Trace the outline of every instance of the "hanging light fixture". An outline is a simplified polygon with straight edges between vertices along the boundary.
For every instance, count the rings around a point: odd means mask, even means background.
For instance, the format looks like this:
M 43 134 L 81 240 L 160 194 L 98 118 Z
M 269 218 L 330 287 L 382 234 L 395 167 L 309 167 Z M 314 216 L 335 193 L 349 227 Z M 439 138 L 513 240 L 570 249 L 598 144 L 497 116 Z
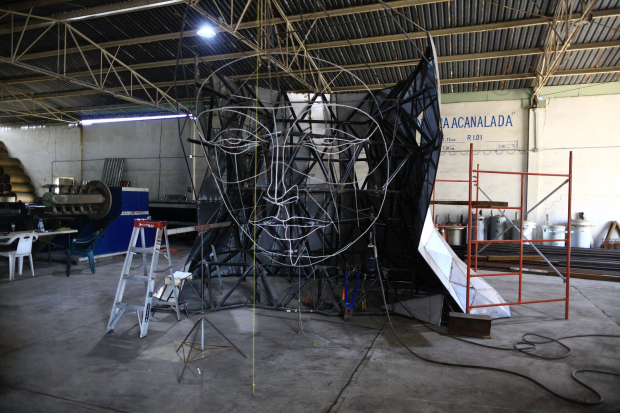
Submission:
M 197 34 L 202 37 L 211 38 L 215 37 L 216 33 L 213 27 L 209 26 L 210 25 L 206 25 L 199 29 L 197 33 Z

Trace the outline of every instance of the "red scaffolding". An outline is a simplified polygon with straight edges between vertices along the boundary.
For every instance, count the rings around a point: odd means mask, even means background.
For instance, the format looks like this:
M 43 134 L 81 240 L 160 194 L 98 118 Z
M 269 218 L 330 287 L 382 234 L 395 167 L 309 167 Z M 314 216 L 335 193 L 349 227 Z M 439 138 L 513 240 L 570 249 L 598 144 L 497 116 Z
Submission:
M 481 170 L 478 164 L 475 170 L 473 166 L 473 144 L 470 144 L 469 159 L 469 177 L 467 234 L 467 277 L 466 300 L 466 314 L 475 308 L 511 305 L 519 305 L 552 302 L 565 302 L 565 319 L 569 318 L 570 266 L 571 241 L 570 230 L 571 226 L 572 180 L 572 151 L 569 156 L 568 174 L 555 174 L 520 172 L 513 172 Z M 554 239 L 554 241 L 566 241 L 566 272 L 564 277 L 533 244 L 549 240 L 524 239 L 523 230 L 524 217 L 535 208 L 540 205 L 542 201 L 524 214 L 525 182 L 525 176 L 561 177 L 566 178 L 565 182 L 548 195 L 543 201 L 565 184 L 568 183 L 568 194 L 567 235 L 565 239 Z M 566 285 L 565 297 L 542 300 L 523 300 L 523 290 L 522 286 L 523 276 L 523 249 L 524 243 L 530 243 L 536 251 L 555 271 L 559 276 L 563 278 Z M 520 195 L 521 201 L 518 207 L 484 208 L 479 206 L 480 174 L 491 174 L 514 175 L 520 176 Z M 478 224 L 477 218 L 474 226 L 472 222 L 472 210 L 478 216 L 480 209 L 497 209 L 503 214 L 502 210 L 516 210 L 520 212 L 519 229 L 520 236 L 518 240 L 478 240 L 477 232 Z M 478 277 L 505 276 L 519 276 L 518 301 L 512 302 L 478 305 L 470 305 L 470 294 L 471 278 Z M 478 274 L 478 245 L 483 244 L 491 245 L 495 243 L 519 243 L 519 263 L 518 272 L 503 272 Z M 475 186 L 475 202 L 473 198 L 473 186 Z M 474 262 L 474 274 L 472 274 L 472 258 Z M 472 245 L 475 249 L 475 253 L 472 257 Z M 433 207 L 433 219 L 434 217 L 434 205 Z M 475 234 L 471 236 L 473 229 Z
M 468 180 L 454 180 L 440 179 L 436 179 L 433 187 L 432 198 L 432 222 L 436 228 L 459 228 L 466 229 L 468 225 L 459 225 L 455 226 L 445 225 L 440 225 L 436 222 L 436 214 L 435 216 L 436 210 L 436 188 L 438 182 L 455 183 L 468 183 Z

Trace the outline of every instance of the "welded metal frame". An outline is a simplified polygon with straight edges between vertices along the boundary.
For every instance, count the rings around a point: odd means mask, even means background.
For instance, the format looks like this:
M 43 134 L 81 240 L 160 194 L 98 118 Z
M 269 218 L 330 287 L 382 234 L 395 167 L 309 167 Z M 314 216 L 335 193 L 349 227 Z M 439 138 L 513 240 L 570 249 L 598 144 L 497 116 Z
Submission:
M 541 67 L 528 73 L 506 74 L 449 79 L 444 79 L 444 85 L 531 79 L 532 80 L 561 76 L 591 75 L 620 72 L 620 66 L 561 70 L 562 63 L 548 71 L 549 66 L 561 60 L 560 52 L 566 55 L 579 51 L 620 47 L 620 41 L 613 39 L 613 30 L 608 41 L 581 44 L 565 43 L 563 37 L 555 40 L 559 47 L 550 47 L 553 38 L 539 47 L 526 49 L 476 53 L 439 57 L 439 62 L 451 62 L 536 55 L 540 56 Z M 434 30 L 428 32 L 434 36 L 444 36 L 546 24 L 552 27 L 566 25 L 577 28 L 588 20 L 618 16 L 618 9 L 569 14 L 561 16 L 539 16 L 530 19 Z M 293 25 L 292 33 L 297 31 L 295 25 L 303 21 L 311 22 L 341 16 L 347 16 L 383 10 L 380 3 L 300 14 L 271 18 L 262 22 L 264 26 L 279 25 Z M 408 40 L 406 36 L 383 35 L 374 37 L 340 41 L 315 44 L 304 44 L 304 52 L 332 47 L 340 47 Z M 89 18 L 94 18 L 144 9 L 133 7 L 131 1 L 118 4 L 102 6 L 103 15 L 92 9 L 70 12 L 68 22 Z M 178 39 L 181 33 L 177 32 L 123 40 L 100 42 L 97 46 L 116 52 L 121 47 L 152 42 Z M 256 28 L 256 21 L 242 21 L 244 16 L 233 18 L 233 11 L 247 6 L 247 2 L 236 3 L 231 1 L 231 10 L 220 10 L 216 17 L 224 22 L 234 32 Z M 30 96 L 11 96 L 5 101 L 26 100 L 41 100 L 60 97 L 105 93 L 97 89 L 86 89 L 77 91 L 35 94 Z M 406 59 L 342 66 L 347 70 L 353 71 L 389 67 L 404 67 L 417 65 L 418 59 Z M 393 9 L 437 3 L 445 0 L 398 0 L 387 3 Z M 238 52 L 219 55 L 201 56 L 201 61 L 206 62 L 236 59 L 248 52 Z M 52 108 L 45 110 L 31 110 L 14 114 L 23 116 L 27 111 L 32 116 L 67 118 Z M 134 70 L 175 65 L 177 60 L 166 60 L 128 66 Z M 42 52 L 21 54 L 20 61 L 56 56 L 59 50 L 49 50 Z M 63 50 L 63 54 L 86 52 L 98 48 L 90 44 L 85 44 L 80 47 L 68 47 Z M 26 78 L 10 79 L 10 84 L 55 79 L 49 75 L 37 78 Z M 63 74 L 70 77 L 90 75 L 87 68 L 80 72 Z M 172 82 L 156 82 L 151 85 L 164 89 L 172 86 Z M 424 38 L 425 32 L 406 33 L 412 39 Z M 197 36 L 198 29 L 183 31 L 183 37 Z M 49 23 L 28 24 L 28 28 L 47 28 Z M 393 86 L 393 84 L 367 85 L 374 90 Z M 124 92 L 122 87 L 107 87 L 108 92 Z M 332 91 L 339 92 L 349 91 L 354 89 L 339 87 Z M 240 74 L 235 79 L 246 79 L 250 74 Z M 120 72 L 126 69 L 118 65 L 115 71 Z M 96 76 L 100 70 L 94 67 L 92 71 Z M 144 88 L 151 89 L 150 84 L 143 84 Z M 215 31 L 227 31 L 218 26 Z M 15 33 L 19 33 L 20 27 L 15 26 Z M 330 72 L 321 68 L 321 74 Z M 144 8 L 159 7 L 153 4 Z M 7 5 L 6 10 L 16 10 Z M 284 70 L 282 75 L 289 76 Z M 293 70 L 293 75 L 300 75 Z M 56 113 L 50 116 L 49 111 Z M 570 61 L 570 57 L 562 61 Z M 190 63 L 191 58 L 184 63 Z M 175 2 L 168 5 L 179 4 Z
M 570 285 L 571 224 L 572 218 L 572 165 L 573 161 L 572 150 L 569 155 L 567 174 L 557 174 L 484 170 L 473 166 L 473 144 L 470 144 L 469 155 L 468 205 L 467 244 L 467 286 L 471 286 L 471 279 L 475 277 L 518 276 L 518 301 L 480 305 L 470 305 L 470 288 L 466 288 L 466 314 L 476 308 L 492 307 L 508 305 L 524 305 L 551 302 L 565 302 L 565 319 L 569 319 Z M 495 208 L 507 219 L 512 228 L 513 222 L 504 214 L 503 210 L 514 210 L 520 212 L 520 224 L 517 228 L 521 237 L 517 240 L 479 240 L 471 235 L 473 230 L 477 231 L 478 224 L 472 225 L 472 215 L 473 211 L 477 217 L 481 208 L 475 205 L 473 196 L 475 184 L 476 202 L 480 191 L 486 198 L 490 198 L 480 187 L 480 174 L 514 175 L 520 177 L 520 206 Z M 566 272 L 563 276 L 544 255 L 533 244 L 547 241 L 548 240 L 528 239 L 523 236 L 523 224 L 526 216 L 552 194 L 565 184 L 568 184 L 567 215 L 567 238 L 554 240 L 566 242 Z M 524 300 L 522 295 L 523 289 L 522 283 L 523 279 L 523 247 L 525 243 L 529 244 L 543 259 L 565 283 L 565 297 L 541 300 Z M 482 244 L 490 245 L 499 243 L 519 243 L 519 259 L 518 272 L 501 272 L 478 274 L 477 257 L 484 247 L 478 250 L 478 246 Z M 561 177 L 567 179 L 562 184 L 529 210 L 525 211 L 525 181 L 528 176 L 549 177 Z M 476 249 L 472 256 L 472 245 Z
M 552 21 L 549 22 L 549 28 L 546 36 L 544 40 L 544 51 L 541 57 L 539 68 L 536 72 L 536 80 L 533 93 L 533 98 L 537 99 L 539 94 L 550 78 L 555 75 L 557 71 L 572 59 L 566 56 L 573 41 L 577 36 L 583 26 L 589 22 L 593 17 L 594 7 L 600 2 L 597 0 L 590 0 L 588 4 L 585 0 L 581 0 L 583 12 L 573 14 L 573 0 L 558 0 Z
M 0 63 L 9 64 L 55 79 L 66 80 L 97 92 L 110 95 L 135 104 L 150 106 L 176 113 L 179 104 L 168 92 L 151 82 L 117 57 L 119 47 L 112 53 L 99 45 L 73 26 L 69 21 L 32 15 L 32 7 L 28 13 L 0 9 L 0 23 L 10 18 L 11 38 L 10 56 L 0 56 Z M 27 57 L 27 52 L 41 40 L 50 36 L 58 36 L 58 48 L 56 52 L 58 59 L 58 67 L 54 70 L 30 63 L 26 63 L 23 59 Z M 19 102 L 24 96 L 46 111 L 43 115 L 38 111 L 28 108 L 20 102 L 25 111 L 19 111 L 16 115 L 40 117 L 48 120 L 67 121 L 76 119 L 58 109 L 50 107 L 24 92 L 17 90 L 14 86 L 5 85 L 1 87 L 10 93 L 14 100 Z M 67 73 L 67 48 L 72 45 L 82 57 L 87 70 L 82 73 Z M 22 42 L 25 32 L 31 28 L 38 27 L 42 23 L 32 23 L 31 19 L 45 23 L 45 29 L 23 49 Z M 89 46 L 89 50 L 99 50 L 99 63 L 97 68 L 84 54 L 83 46 Z M 129 72 L 129 80 L 123 80 L 118 73 L 117 67 Z M 121 87 L 109 88 L 108 77 L 114 77 Z M 15 26 L 15 17 L 25 17 L 25 22 L 19 28 Z M 146 98 L 137 97 L 132 94 L 138 89 Z M 87 80 L 79 78 L 85 76 L 91 78 Z M 16 112 L 11 110 L 1 109 L 8 112 Z M 19 33 L 16 40 L 14 33 Z
M 370 295 L 379 289 L 378 276 L 385 278 L 390 298 L 401 298 L 413 292 L 423 280 L 417 249 L 424 221 L 429 208 L 442 140 L 439 109 L 440 97 L 434 49 L 430 46 L 420 64 L 407 79 L 391 89 L 375 92 L 366 91 L 356 107 L 366 110 L 370 119 L 358 118 L 355 109 L 344 115 L 328 108 L 329 116 L 319 122 L 338 126 L 352 138 L 365 142 L 350 147 L 333 161 L 326 160 L 326 153 L 313 150 L 301 153 L 301 141 L 291 146 L 281 160 L 282 164 L 304 163 L 306 173 L 316 166 L 327 176 L 338 170 L 338 180 L 332 187 L 322 186 L 307 187 L 305 192 L 318 196 L 325 195 L 321 209 L 338 212 L 340 231 L 319 228 L 289 245 L 277 241 L 277 225 L 258 226 L 246 214 L 253 195 L 257 190 L 257 223 L 263 217 L 274 216 L 266 199 L 268 191 L 264 184 L 247 181 L 242 188 L 231 185 L 225 186 L 211 175 L 227 176 L 228 182 L 237 182 L 241 179 L 236 160 L 234 170 L 208 170 L 198 197 L 199 225 L 210 217 L 201 215 L 201 204 L 221 200 L 223 204 L 209 222 L 231 221 L 236 225 L 211 231 L 197 238 L 188 261 L 190 271 L 205 273 L 207 312 L 253 304 L 255 292 L 259 292 L 263 299 L 258 308 L 291 309 L 290 304 L 297 298 L 296 309 L 300 310 L 301 296 L 305 293 L 313 297 L 307 311 L 335 314 L 345 311 L 343 292 L 345 277 L 365 271 L 367 245 L 375 240 L 381 262 L 382 274 L 367 274 L 366 283 L 351 305 L 353 312 L 360 313 Z M 216 77 L 230 93 L 215 100 L 211 95 L 208 106 L 223 113 L 227 104 L 243 97 L 257 103 L 234 109 L 240 112 L 255 112 L 266 119 L 272 117 L 269 108 L 256 98 L 257 90 L 247 83 L 232 85 L 227 79 Z M 308 107 L 318 100 L 328 101 L 322 88 L 310 95 L 305 110 L 292 110 L 286 94 L 279 90 L 278 95 L 289 111 L 276 118 L 291 130 L 290 138 L 304 134 L 301 124 L 310 124 Z M 201 146 L 211 166 L 216 165 L 213 153 L 215 147 L 211 113 L 207 116 L 197 116 L 196 122 L 203 132 L 200 139 L 190 141 Z M 236 281 L 217 301 L 214 297 L 212 281 L 218 268 L 229 268 Z M 241 171 L 261 170 L 263 164 L 269 164 L 269 145 L 256 149 L 257 156 L 247 155 Z M 292 213 L 312 219 L 319 219 L 303 200 L 286 206 Z M 230 303 L 230 297 L 247 279 L 256 279 L 243 302 Z M 389 147 L 379 138 L 363 140 L 375 121 L 384 135 L 389 137 Z M 365 162 L 371 171 L 362 183 L 356 183 L 356 162 Z M 290 288 L 283 294 L 272 286 L 274 277 L 283 277 L 290 282 Z M 311 252 L 294 263 L 280 259 L 305 248 Z M 308 177 L 290 175 L 290 180 L 298 186 L 307 185 Z M 231 116 L 221 127 L 236 130 L 235 117 Z M 271 248 L 256 247 L 263 239 L 271 239 Z M 214 245 L 217 259 L 208 259 Z M 369 211 L 355 217 L 351 211 Z M 255 265 L 253 254 L 255 247 L 258 251 Z M 264 59 L 264 64 L 274 64 L 271 59 Z M 253 239 L 251 226 L 256 232 Z

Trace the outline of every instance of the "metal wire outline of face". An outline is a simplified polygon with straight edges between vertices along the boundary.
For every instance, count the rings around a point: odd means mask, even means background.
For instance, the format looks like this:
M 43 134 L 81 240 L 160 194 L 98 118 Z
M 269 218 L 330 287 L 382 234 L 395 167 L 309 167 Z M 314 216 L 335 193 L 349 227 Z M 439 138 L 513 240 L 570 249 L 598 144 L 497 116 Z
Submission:
M 239 115 L 244 118 L 240 125 L 253 124 L 254 128 L 235 127 L 220 130 L 208 143 L 200 128 L 196 128 L 202 141 L 206 161 L 218 183 L 217 188 L 231 217 L 246 236 L 255 244 L 257 251 L 270 255 L 272 260 L 283 265 L 302 266 L 317 264 L 343 252 L 365 235 L 380 214 L 386 198 L 385 190 L 378 210 L 369 225 L 361 229 L 358 237 L 331 254 L 310 255 L 306 248 L 293 249 L 293 244 L 303 245 L 302 241 L 319 230 L 325 230 L 330 226 L 338 232 L 338 207 L 334 207 L 335 215 L 330 215 L 312 195 L 306 186 L 287 186 L 284 181 L 285 175 L 291 172 L 302 175 L 316 183 L 328 185 L 333 202 L 337 190 L 347 186 L 363 185 L 360 178 L 342 184 L 326 177 L 322 180 L 295 168 L 292 161 L 287 165 L 280 161 L 280 153 L 292 147 L 288 142 L 295 142 L 323 154 L 338 155 L 353 146 L 362 145 L 378 134 L 384 145 L 385 154 L 381 162 L 368 171 L 369 176 L 385 162 L 389 172 L 389 151 L 391 146 L 375 118 L 358 107 L 336 103 L 320 101 L 319 106 L 324 112 L 337 108 L 353 111 L 358 116 L 367 119 L 370 126 L 363 139 L 342 129 L 326 126 L 323 138 L 310 137 L 311 132 L 296 141 L 292 140 L 290 134 L 307 112 L 311 111 L 316 102 L 305 101 L 306 109 L 297 115 L 293 124 L 284 130 L 278 130 L 277 111 L 294 110 L 292 105 L 267 106 L 273 102 L 259 102 L 256 98 L 234 95 L 237 99 L 257 108 L 255 112 L 246 113 L 248 105 L 226 105 L 201 111 L 194 120 L 197 124 L 201 117 L 214 112 L 221 116 L 227 113 Z M 258 183 L 262 176 L 269 182 L 264 201 L 277 208 L 277 213 L 254 219 L 245 220 L 245 224 L 238 220 L 238 211 L 231 209 L 224 185 L 237 185 L 240 192 L 254 181 Z M 276 161 L 254 174 L 247 174 L 244 178 L 231 182 L 224 179 L 221 174 L 222 167 L 218 153 L 232 156 L 236 163 L 236 157 L 270 143 Z M 307 216 L 291 216 L 286 206 L 300 201 L 300 191 L 304 196 L 304 202 L 310 201 L 324 212 L 325 219 L 318 219 Z M 284 251 L 268 251 L 259 244 L 258 240 L 254 240 L 250 228 L 254 225 L 260 227 L 276 241 L 288 243 L 289 248 Z M 203 83 L 202 88 L 224 68 L 239 61 L 258 57 L 254 55 L 235 60 L 214 71 Z M 355 75 L 341 67 L 321 59 L 312 58 L 320 63 L 329 65 L 349 73 L 370 93 L 369 88 Z M 263 116 L 267 113 L 273 118 L 273 131 L 258 119 L 259 108 Z M 307 233 L 296 237 L 292 232 L 311 228 Z M 286 53 L 279 53 L 283 55 L 293 55 Z

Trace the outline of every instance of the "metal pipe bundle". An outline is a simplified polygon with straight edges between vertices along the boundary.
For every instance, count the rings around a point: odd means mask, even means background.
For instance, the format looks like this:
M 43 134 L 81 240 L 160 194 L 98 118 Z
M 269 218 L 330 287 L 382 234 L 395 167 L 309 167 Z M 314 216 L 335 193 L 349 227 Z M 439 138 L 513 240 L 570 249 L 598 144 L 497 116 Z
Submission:
M 19 192 L 28 193 L 34 193 L 34 188 L 31 184 L 10 183 L 6 182 L 8 183 L 3 184 L 5 185 L 5 191 Z M 8 185 L 10 189 L 6 189 Z
M 5 180 L 7 181 L 2 183 L 21 184 L 30 184 L 30 179 L 27 175 L 19 174 L 6 174 L 2 176 L 2 179 L 7 179 Z
M 1 197 L 10 199 L 10 201 L 19 202 L 19 201 L 28 203 L 30 202 L 34 202 L 35 197 L 34 193 L 16 192 L 8 192 L 6 191 L 2 193 Z
M 8 152 L 4 143 L 0 141 L 0 184 L 1 182 L 0 198 L 4 201 L 10 201 L 33 202 L 35 197 L 34 188 L 30 183 L 30 178 L 25 174 L 24 170 L 20 167 L 21 163 L 19 159 L 9 157 Z
M 9 174 L 9 175 L 13 174 L 18 175 L 25 175 L 25 174 L 24 170 L 20 167 L 2 166 L 0 166 L 0 175 Z
M 7 156 L 8 157 L 0 157 L 0 166 L 5 167 L 3 166 L 14 167 L 19 167 L 21 163 L 19 159 L 15 158 L 11 158 Z

